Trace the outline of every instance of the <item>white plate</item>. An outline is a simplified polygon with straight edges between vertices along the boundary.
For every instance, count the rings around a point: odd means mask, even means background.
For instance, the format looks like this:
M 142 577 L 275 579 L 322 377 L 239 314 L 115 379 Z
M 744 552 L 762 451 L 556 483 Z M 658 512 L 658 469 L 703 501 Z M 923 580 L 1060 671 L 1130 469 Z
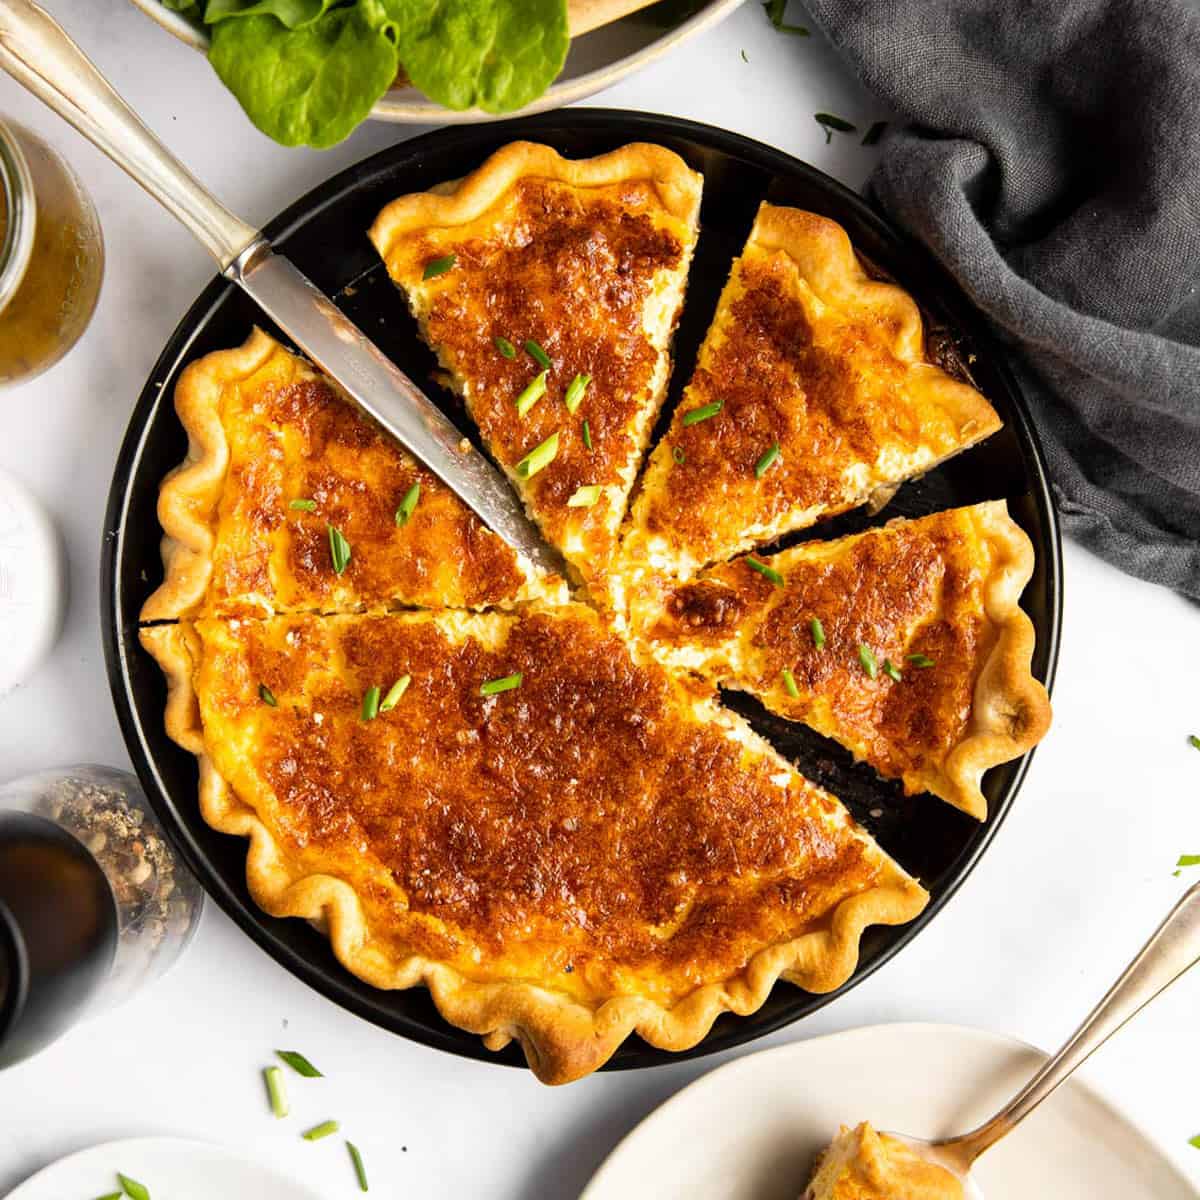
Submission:
M 541 97 L 518 112 L 495 115 L 476 110 L 451 111 L 429 100 L 413 87 L 391 88 L 374 106 L 371 113 L 373 119 L 399 123 L 432 124 L 459 124 L 498 120 L 555 109 L 588 97 L 612 85 L 636 69 L 649 65 L 682 43 L 704 31 L 732 12 L 744 0 L 709 0 L 697 12 L 674 27 L 663 29 L 638 12 L 573 39 L 566 63 L 558 78 Z M 207 52 L 208 37 L 179 14 L 165 7 L 160 0 L 130 0 L 138 9 L 180 40 L 202 52 Z
M 588 1185 L 581 1200 L 624 1200 L 641 1195 L 663 1200 L 796 1200 L 806 1183 L 813 1159 L 842 1124 L 868 1120 L 878 1127 L 932 1138 L 966 1131 L 988 1117 L 1030 1077 L 1045 1055 L 1017 1040 L 982 1031 L 947 1025 L 900 1024 L 864 1028 L 780 1047 L 731 1062 L 694 1082 L 651 1114 L 620 1143 Z M 1085 1084 L 1072 1080 L 978 1162 L 977 1177 L 988 1200 L 1195 1200 L 1200 1194 L 1140 1130 Z
M 81 1150 L 43 1169 L 12 1191 L 5 1200 L 82 1200 L 118 1191 L 117 1170 L 145 1185 L 155 1200 L 321 1200 L 315 1192 L 219 1145 L 183 1139 L 157 1137 L 116 1141 Z

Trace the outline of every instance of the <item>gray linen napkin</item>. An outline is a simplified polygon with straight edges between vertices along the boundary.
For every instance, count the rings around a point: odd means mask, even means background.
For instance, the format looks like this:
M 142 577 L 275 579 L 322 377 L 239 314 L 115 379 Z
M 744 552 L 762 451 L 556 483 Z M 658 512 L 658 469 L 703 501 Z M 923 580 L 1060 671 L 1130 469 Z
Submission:
M 868 87 L 908 122 L 885 137 L 881 161 L 867 189 L 886 215 L 933 251 L 990 320 L 1008 347 L 1046 449 L 1067 533 L 1125 571 L 1200 599 L 1200 4 L 1193 0 L 805 0 L 809 12 Z

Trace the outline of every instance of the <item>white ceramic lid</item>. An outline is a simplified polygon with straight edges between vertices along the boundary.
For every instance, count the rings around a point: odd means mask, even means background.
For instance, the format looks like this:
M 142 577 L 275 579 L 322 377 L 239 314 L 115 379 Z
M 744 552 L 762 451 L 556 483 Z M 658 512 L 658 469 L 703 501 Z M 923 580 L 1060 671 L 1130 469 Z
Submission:
M 46 511 L 27 488 L 6 472 L 0 469 L 0 696 L 25 681 L 53 646 L 61 629 L 66 603 L 66 577 L 64 557 L 57 531 Z

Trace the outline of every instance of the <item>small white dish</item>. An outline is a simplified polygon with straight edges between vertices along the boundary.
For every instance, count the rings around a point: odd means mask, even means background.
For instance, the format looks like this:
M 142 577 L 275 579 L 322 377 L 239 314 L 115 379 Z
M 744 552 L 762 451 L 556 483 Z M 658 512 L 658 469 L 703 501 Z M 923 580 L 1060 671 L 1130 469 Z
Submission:
M 49 515 L 29 490 L 14 477 L 0 469 L 0 697 L 24 681 L 51 649 L 60 633 L 65 612 L 67 593 L 65 561 L 59 535 Z
M 575 38 L 560 76 L 541 97 L 518 112 L 495 115 L 478 110 L 454 111 L 430 101 L 413 87 L 392 88 L 372 107 L 371 118 L 396 123 L 431 125 L 479 123 L 552 110 L 581 100 L 613 85 L 630 73 L 653 62 L 730 14 L 744 0 L 708 0 L 694 14 L 670 28 L 657 27 L 643 14 L 634 14 Z M 209 42 L 205 33 L 158 0 L 130 0 L 136 7 L 182 42 L 206 54 Z
M 157 1137 L 114 1141 L 82 1150 L 47 1166 L 13 1190 L 5 1200 L 63 1200 L 68 1197 L 89 1198 L 120 1190 L 115 1173 L 119 1171 L 145 1185 L 154 1200 L 289 1200 L 321 1200 L 316 1192 L 220 1145 L 185 1139 Z
M 668 1200 L 798 1200 L 816 1156 L 843 1125 L 868 1120 L 877 1128 L 933 1138 L 966 1131 L 993 1114 L 1033 1073 L 1046 1056 L 1018 1040 L 979 1030 L 947 1025 L 899 1024 L 868 1027 L 779 1047 L 733 1061 L 694 1082 L 651 1114 L 616 1147 L 586 1188 L 580 1200 L 621 1200 L 642 1195 Z M 1200 1193 L 1143 1132 L 1087 1085 L 1072 1078 L 1015 1131 L 981 1158 L 973 1173 L 988 1200 L 1128 1200 L 1135 1196 L 1158 1200 L 1198 1200 Z

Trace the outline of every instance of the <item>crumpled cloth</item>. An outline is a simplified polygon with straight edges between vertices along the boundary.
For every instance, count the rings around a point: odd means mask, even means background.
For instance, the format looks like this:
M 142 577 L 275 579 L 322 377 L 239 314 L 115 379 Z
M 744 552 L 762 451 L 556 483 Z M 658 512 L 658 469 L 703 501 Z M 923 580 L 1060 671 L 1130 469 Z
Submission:
M 805 7 L 866 86 L 904 118 L 888 131 L 867 194 L 889 219 L 931 250 L 988 318 L 1009 354 L 1044 445 L 1065 531 L 1122 570 L 1200 600 L 1200 2 L 1196 0 L 807 0 Z

